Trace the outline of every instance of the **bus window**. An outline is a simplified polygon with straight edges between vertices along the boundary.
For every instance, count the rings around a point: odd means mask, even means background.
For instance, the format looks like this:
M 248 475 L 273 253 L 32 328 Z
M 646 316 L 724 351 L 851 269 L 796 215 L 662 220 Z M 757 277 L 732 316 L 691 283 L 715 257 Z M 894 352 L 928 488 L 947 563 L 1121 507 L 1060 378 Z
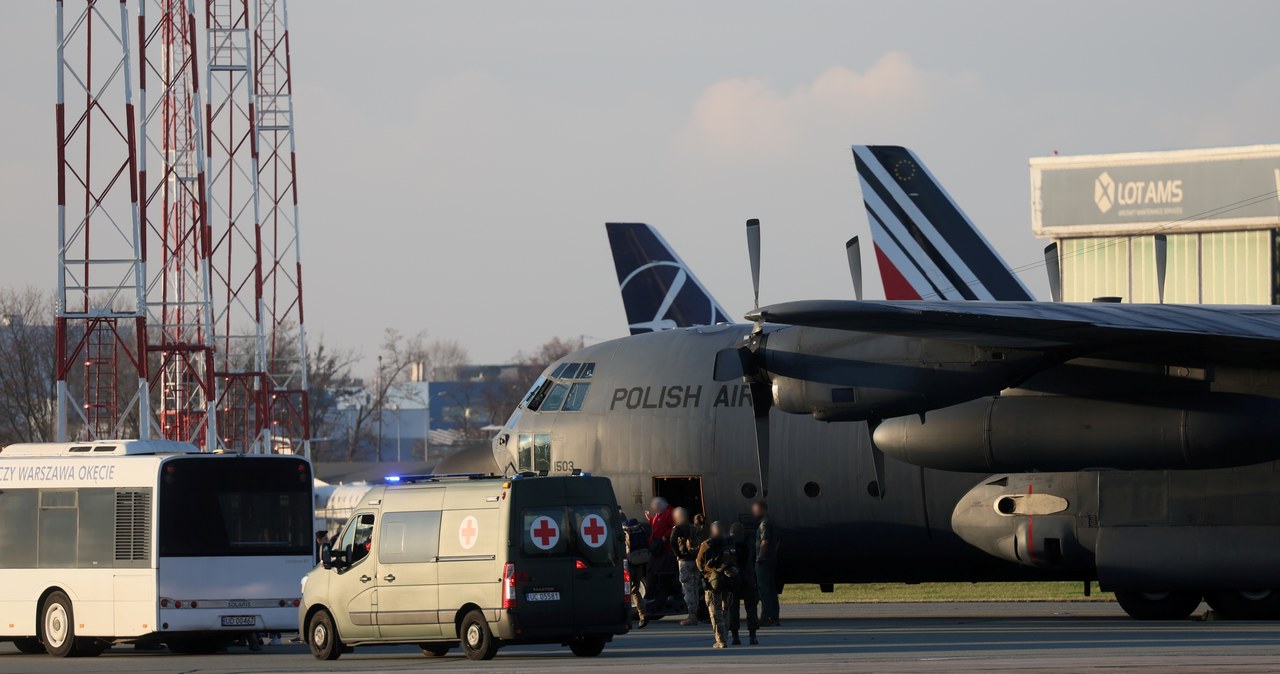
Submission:
M 159 490 L 159 554 L 163 557 L 194 557 L 283 555 L 313 556 L 312 531 L 311 473 L 304 461 L 280 459 L 256 462 L 249 471 L 243 459 L 177 458 L 163 464 Z
M 0 492 L 0 532 L 36 532 L 38 495 L 35 489 L 6 489 Z M 0 568 L 34 568 L 36 564 L 36 546 L 30 541 L 23 545 L 16 541 L 11 541 L 4 545 L 0 545 Z

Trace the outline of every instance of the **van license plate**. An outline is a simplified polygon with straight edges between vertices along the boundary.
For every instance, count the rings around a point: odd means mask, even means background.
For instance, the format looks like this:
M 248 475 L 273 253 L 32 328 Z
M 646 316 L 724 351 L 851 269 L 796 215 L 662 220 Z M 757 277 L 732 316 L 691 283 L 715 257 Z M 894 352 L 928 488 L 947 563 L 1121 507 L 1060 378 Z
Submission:
M 526 601 L 534 602 L 537 601 L 559 601 L 561 597 L 559 592 L 539 592 L 535 593 L 526 593 Z
M 221 625 L 225 627 L 239 627 L 246 626 L 251 627 L 256 625 L 256 618 L 253 616 L 221 616 Z

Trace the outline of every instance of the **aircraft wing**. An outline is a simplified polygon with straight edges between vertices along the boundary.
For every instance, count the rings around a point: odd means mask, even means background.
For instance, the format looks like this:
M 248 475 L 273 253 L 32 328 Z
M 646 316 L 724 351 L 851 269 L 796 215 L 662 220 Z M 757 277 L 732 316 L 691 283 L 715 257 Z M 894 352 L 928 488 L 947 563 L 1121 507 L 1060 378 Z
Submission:
M 981 346 L 1030 349 L 1068 349 L 1101 356 L 1116 355 L 1131 360 L 1166 360 L 1173 354 L 1196 360 L 1245 361 L 1280 367 L 1280 306 L 1240 305 L 1225 306 L 1094 303 L 891 301 L 815 300 L 777 304 L 761 308 L 758 314 L 768 323 L 952 340 Z

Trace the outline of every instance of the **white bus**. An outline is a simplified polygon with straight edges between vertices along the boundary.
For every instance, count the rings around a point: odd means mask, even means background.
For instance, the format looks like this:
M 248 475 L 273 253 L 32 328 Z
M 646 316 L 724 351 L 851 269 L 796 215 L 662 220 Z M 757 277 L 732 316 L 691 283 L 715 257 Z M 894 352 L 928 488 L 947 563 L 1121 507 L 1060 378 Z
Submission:
M 301 578 L 314 566 L 312 479 L 310 463 L 301 457 L 199 453 L 193 445 L 171 441 L 120 440 L 80 443 L 12 445 L 0 451 L 0 641 L 12 641 L 23 653 L 46 651 L 55 656 L 96 655 L 114 643 L 165 643 L 171 650 L 188 653 L 213 652 L 245 633 L 296 630 Z

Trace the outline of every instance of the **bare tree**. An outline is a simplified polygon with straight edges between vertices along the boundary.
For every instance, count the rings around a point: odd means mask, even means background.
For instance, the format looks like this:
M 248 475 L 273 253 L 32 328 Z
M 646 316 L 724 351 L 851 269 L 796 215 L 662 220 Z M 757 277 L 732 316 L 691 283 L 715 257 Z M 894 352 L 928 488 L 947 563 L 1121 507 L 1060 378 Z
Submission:
M 55 368 L 56 358 L 53 328 L 50 322 L 52 302 L 48 294 L 29 287 L 20 290 L 8 289 L 0 290 L 0 401 L 0 444 L 19 442 L 45 442 L 54 440 L 55 426 Z
M 355 360 L 353 350 L 328 348 L 322 338 L 308 356 L 308 387 L 309 423 L 312 438 L 321 440 L 313 446 L 313 457 L 317 460 L 331 460 L 347 454 L 347 448 L 342 439 L 333 437 L 340 427 L 339 403 L 346 393 L 359 388 L 359 382 L 353 378 L 350 369 Z
M 434 381 L 458 380 L 460 369 L 469 364 L 469 354 L 458 340 L 434 338 L 425 345 L 424 354 L 427 371 L 427 379 Z
M 425 336 L 421 332 L 407 338 L 395 329 L 387 329 L 384 334 L 384 341 L 378 356 L 373 385 L 349 391 L 343 397 L 346 404 L 354 410 L 349 427 L 350 436 L 347 448 L 347 460 L 355 460 L 360 452 L 372 450 L 377 457 L 382 439 L 378 437 L 376 422 L 383 411 L 389 394 L 399 389 L 408 381 L 413 364 L 426 362 Z

